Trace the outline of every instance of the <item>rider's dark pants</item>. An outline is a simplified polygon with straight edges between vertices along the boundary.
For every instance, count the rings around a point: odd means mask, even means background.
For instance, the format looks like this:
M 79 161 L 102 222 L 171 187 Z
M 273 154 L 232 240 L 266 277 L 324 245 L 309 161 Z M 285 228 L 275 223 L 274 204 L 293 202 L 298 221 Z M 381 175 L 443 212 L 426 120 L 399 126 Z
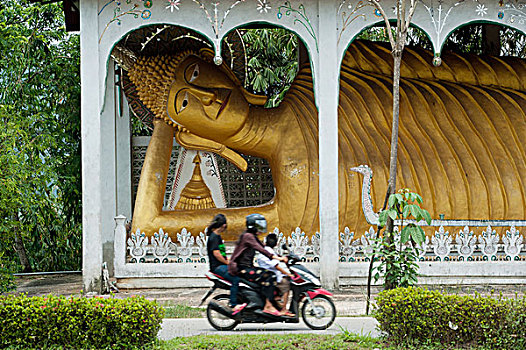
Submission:
M 237 305 L 237 297 L 239 286 L 239 278 L 238 276 L 234 276 L 229 273 L 228 272 L 228 265 L 220 265 L 213 271 L 212 272 L 224 278 L 230 282 L 231 282 L 230 295 L 230 303 L 232 307 L 233 307 Z
M 239 270 L 238 276 L 251 282 L 254 282 L 261 285 L 263 294 L 267 300 L 272 301 L 275 295 L 275 290 L 277 283 L 275 274 L 272 272 L 261 268 L 247 267 L 241 267 Z

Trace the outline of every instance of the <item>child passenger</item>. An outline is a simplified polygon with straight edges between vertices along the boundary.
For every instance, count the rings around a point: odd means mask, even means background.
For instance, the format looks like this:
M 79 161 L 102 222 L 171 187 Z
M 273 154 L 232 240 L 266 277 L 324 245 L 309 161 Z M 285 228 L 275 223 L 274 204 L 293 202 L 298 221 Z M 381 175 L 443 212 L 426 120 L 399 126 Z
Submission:
M 292 313 L 287 309 L 288 298 L 290 290 L 290 282 L 287 278 L 292 278 L 295 276 L 284 269 L 280 264 L 278 260 L 272 259 L 272 260 L 262 254 L 258 254 L 257 262 L 260 267 L 266 269 L 275 273 L 277 282 L 277 287 L 281 293 L 283 297 L 283 305 L 280 314 L 284 316 L 293 317 L 296 315 Z M 266 250 L 273 255 L 277 255 L 274 250 L 274 248 L 277 244 L 277 237 L 275 233 L 271 233 L 267 235 L 265 242 L 265 250 Z

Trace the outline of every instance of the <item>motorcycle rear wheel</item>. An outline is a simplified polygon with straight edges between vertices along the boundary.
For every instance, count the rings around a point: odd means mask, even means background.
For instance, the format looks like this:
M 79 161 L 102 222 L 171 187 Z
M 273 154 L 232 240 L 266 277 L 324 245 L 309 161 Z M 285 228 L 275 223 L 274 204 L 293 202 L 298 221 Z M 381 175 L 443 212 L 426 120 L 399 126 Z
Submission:
M 207 309 L 207 317 L 208 321 L 212 327 L 218 330 L 223 331 L 229 331 L 234 329 L 239 323 L 239 322 L 233 319 L 227 317 L 212 309 L 209 303 Z M 214 297 L 213 299 L 215 302 L 223 307 L 228 308 L 229 301 L 230 297 L 226 294 L 221 294 Z
M 336 310 L 335 306 L 333 302 L 328 296 L 324 295 L 318 295 L 312 299 L 312 305 L 307 299 L 303 304 L 301 310 L 303 320 L 308 327 L 314 330 L 323 330 L 329 328 L 333 323 L 335 319 L 336 315 Z

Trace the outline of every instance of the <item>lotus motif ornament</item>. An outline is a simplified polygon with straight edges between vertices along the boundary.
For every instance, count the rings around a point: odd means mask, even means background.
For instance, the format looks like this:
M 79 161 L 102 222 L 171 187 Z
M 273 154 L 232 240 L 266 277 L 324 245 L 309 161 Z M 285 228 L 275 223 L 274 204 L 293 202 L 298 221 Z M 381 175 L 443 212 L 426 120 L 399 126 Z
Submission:
M 184 227 L 181 231 L 181 233 L 177 233 L 177 238 L 180 244 L 180 247 L 178 247 L 178 257 L 184 261 L 186 259 L 190 259 L 192 255 L 192 250 L 194 243 L 194 238 Z
M 521 236 L 519 231 L 513 226 L 509 230 L 508 229 L 503 237 L 504 246 L 504 250 L 507 256 L 507 259 L 512 260 L 517 260 L 522 248 L 523 244 L 523 236 Z
M 349 228 L 345 226 L 344 232 L 340 232 L 340 254 L 345 260 L 345 258 L 349 261 L 353 260 L 357 250 L 357 247 L 360 241 L 358 239 L 353 241 L 354 236 L 354 232 L 351 232 Z
M 145 233 L 138 229 L 134 232 L 136 233 L 131 233 L 131 235 L 127 242 L 128 246 L 129 253 L 131 257 L 131 261 L 138 263 L 142 259 L 143 259 L 147 252 L 148 239 L 145 234 Z
M 164 232 L 161 227 L 158 234 L 156 231 L 152 240 L 153 248 L 153 254 L 158 262 L 162 263 L 167 262 L 167 258 L 170 252 L 170 248 L 172 244 L 171 238 Z
M 199 247 L 199 249 L 198 249 L 200 257 L 203 258 L 207 259 L 208 256 L 207 247 L 208 236 L 206 235 L 202 232 L 201 231 L 198 237 L 196 237 L 196 242 Z
M 465 226 L 463 230 L 460 230 L 458 235 L 457 235 L 455 240 L 457 244 L 457 249 L 460 256 L 458 260 L 472 260 L 472 256 L 474 252 L 476 246 L 477 238 L 473 233 L 474 232 L 469 230 L 469 227 Z
M 297 255 L 301 258 L 304 258 L 307 252 L 308 242 L 308 238 L 302 230 L 298 226 L 288 239 L 288 243 L 290 247 L 291 252 Z
M 360 239 L 362 246 L 363 251 L 365 256 L 370 257 L 374 252 L 374 247 L 377 236 L 377 233 L 375 229 L 371 226 L 368 231 L 365 231 L 365 232 Z
M 484 260 L 495 260 L 498 249 L 499 237 L 495 230 L 494 231 L 489 225 L 482 233 L 478 238 L 479 242 L 479 246 L 484 257 Z
M 452 238 L 449 234 L 449 232 L 445 230 L 443 226 L 440 226 L 439 230 L 434 232 L 435 234 L 432 239 L 433 247 L 434 252 L 437 257 L 437 260 L 443 260 L 441 261 L 449 260 L 448 256 L 450 255 L 451 249 Z

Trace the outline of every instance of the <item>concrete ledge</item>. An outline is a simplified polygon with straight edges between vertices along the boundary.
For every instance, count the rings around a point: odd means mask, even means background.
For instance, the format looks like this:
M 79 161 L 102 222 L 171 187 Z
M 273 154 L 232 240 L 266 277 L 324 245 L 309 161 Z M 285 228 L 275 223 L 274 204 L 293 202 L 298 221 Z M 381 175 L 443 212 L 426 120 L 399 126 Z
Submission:
M 159 289 L 164 288 L 168 289 L 183 288 L 210 288 L 213 284 L 209 280 L 204 277 L 186 278 L 188 277 L 170 278 L 157 277 L 153 278 L 127 278 L 117 279 L 117 287 L 120 289 Z
M 485 261 L 483 262 L 420 262 L 420 275 L 419 282 L 423 285 L 451 285 L 456 286 L 479 285 L 526 285 L 526 261 Z M 208 264 L 126 264 L 116 269 L 117 284 L 119 288 L 174 288 L 207 287 L 213 285 L 203 276 L 208 270 Z M 363 286 L 367 284 L 369 262 L 361 262 L 357 263 L 339 263 L 340 286 Z M 319 274 L 319 265 L 315 263 L 306 263 L 305 266 L 316 274 Z

